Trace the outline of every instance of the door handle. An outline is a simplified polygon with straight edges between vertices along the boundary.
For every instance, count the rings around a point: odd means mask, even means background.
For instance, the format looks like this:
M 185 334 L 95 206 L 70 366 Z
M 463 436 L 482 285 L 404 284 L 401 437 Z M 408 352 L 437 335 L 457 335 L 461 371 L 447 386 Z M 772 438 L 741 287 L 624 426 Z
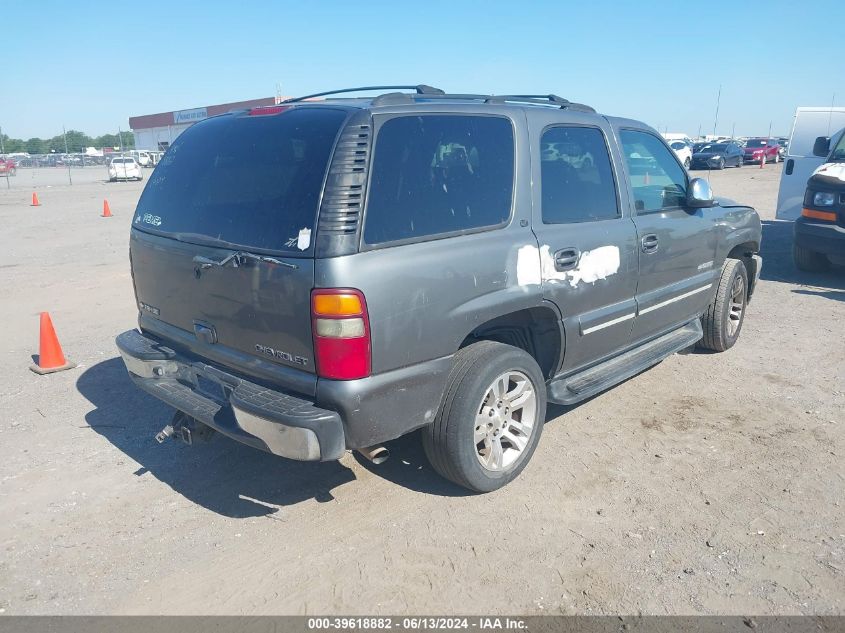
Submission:
M 648 253 L 652 253 L 657 251 L 659 247 L 659 243 L 657 235 L 653 234 L 649 234 L 642 237 L 641 242 L 641 247 L 643 252 Z
M 576 267 L 580 256 L 580 252 L 577 248 L 569 247 L 557 251 L 554 255 L 555 268 L 559 271 L 569 270 Z

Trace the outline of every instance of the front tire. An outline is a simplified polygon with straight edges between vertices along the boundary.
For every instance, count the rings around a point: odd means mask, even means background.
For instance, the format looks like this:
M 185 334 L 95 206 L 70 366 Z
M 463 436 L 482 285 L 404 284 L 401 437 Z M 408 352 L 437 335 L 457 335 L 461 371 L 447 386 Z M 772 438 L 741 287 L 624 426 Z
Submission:
M 717 163 L 716 169 L 719 170 L 723 170 L 725 167 L 725 160 L 721 157 Z
M 492 341 L 480 341 L 462 349 L 455 355 L 442 404 L 433 423 L 423 429 L 422 436 L 424 450 L 434 470 L 452 482 L 476 492 L 488 492 L 501 488 L 518 476 L 528 463 L 540 439 L 545 418 L 546 406 L 545 380 L 537 363 L 529 354 L 519 348 Z
M 691 160 L 688 158 L 686 158 L 684 162 L 684 165 L 685 169 L 689 170 L 691 164 Z
M 829 268 L 829 260 L 822 254 L 793 243 L 793 259 L 796 266 L 799 270 L 806 272 L 823 272 Z
M 728 258 L 724 263 L 715 296 L 701 319 L 704 335 L 697 345 L 699 348 L 719 352 L 725 351 L 733 346 L 739 337 L 744 320 L 748 296 L 748 274 L 742 261 Z

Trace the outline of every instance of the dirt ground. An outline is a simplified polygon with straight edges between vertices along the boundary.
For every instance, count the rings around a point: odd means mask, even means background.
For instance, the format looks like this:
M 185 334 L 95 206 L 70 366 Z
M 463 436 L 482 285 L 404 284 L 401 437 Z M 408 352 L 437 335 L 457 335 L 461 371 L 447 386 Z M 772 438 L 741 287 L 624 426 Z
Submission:
M 800 275 L 790 262 L 791 224 L 773 221 L 781 165 L 712 173 L 715 193 L 753 204 L 764 219 L 764 272 L 737 346 L 726 354 L 684 353 L 576 407 L 552 407 L 540 446 L 521 478 L 497 493 L 474 497 L 438 478 L 428 466 L 415 435 L 393 442 L 391 461 L 375 467 L 348 453 L 340 462 L 309 464 L 278 459 L 221 437 L 192 448 L 173 442 L 159 446 L 152 438 L 170 419 L 171 410 L 132 386 L 113 344 L 114 335 L 135 325 L 136 317 L 127 256 L 130 219 L 144 183 L 104 183 L 105 168 L 76 169 L 69 187 L 65 170 L 21 170 L 8 189 L 0 178 L 0 290 L 3 305 L 0 394 L 0 614 L 422 614 L 598 614 L 845 614 L 845 339 L 845 273 Z M 80 367 L 42 378 L 28 370 L 37 348 L 38 312 L 50 311 L 65 352 Z M 114 218 L 100 218 L 104 198 L 109 200 Z M 42 207 L 29 207 L 32 189 L 38 191 Z

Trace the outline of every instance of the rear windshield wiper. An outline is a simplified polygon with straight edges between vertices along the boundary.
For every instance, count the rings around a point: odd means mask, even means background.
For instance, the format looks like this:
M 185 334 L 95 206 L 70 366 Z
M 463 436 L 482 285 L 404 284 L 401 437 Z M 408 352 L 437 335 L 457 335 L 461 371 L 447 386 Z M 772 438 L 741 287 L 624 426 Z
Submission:
M 289 263 L 273 257 L 247 252 L 249 251 L 236 251 L 231 253 L 221 260 L 214 259 L 199 255 L 195 256 L 192 261 L 197 264 L 203 269 L 207 269 L 213 267 L 223 267 L 231 263 L 233 267 L 237 268 L 244 264 L 246 260 L 250 260 L 271 263 L 293 269 L 298 269 L 297 265 Z

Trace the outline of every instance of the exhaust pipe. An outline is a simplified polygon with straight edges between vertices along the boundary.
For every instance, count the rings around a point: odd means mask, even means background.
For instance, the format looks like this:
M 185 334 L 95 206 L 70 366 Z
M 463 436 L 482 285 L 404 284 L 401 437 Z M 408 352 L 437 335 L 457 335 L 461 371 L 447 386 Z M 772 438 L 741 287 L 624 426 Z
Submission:
M 375 465 L 381 464 L 388 460 L 390 454 L 388 449 L 382 445 L 373 446 L 357 449 L 359 453 Z

